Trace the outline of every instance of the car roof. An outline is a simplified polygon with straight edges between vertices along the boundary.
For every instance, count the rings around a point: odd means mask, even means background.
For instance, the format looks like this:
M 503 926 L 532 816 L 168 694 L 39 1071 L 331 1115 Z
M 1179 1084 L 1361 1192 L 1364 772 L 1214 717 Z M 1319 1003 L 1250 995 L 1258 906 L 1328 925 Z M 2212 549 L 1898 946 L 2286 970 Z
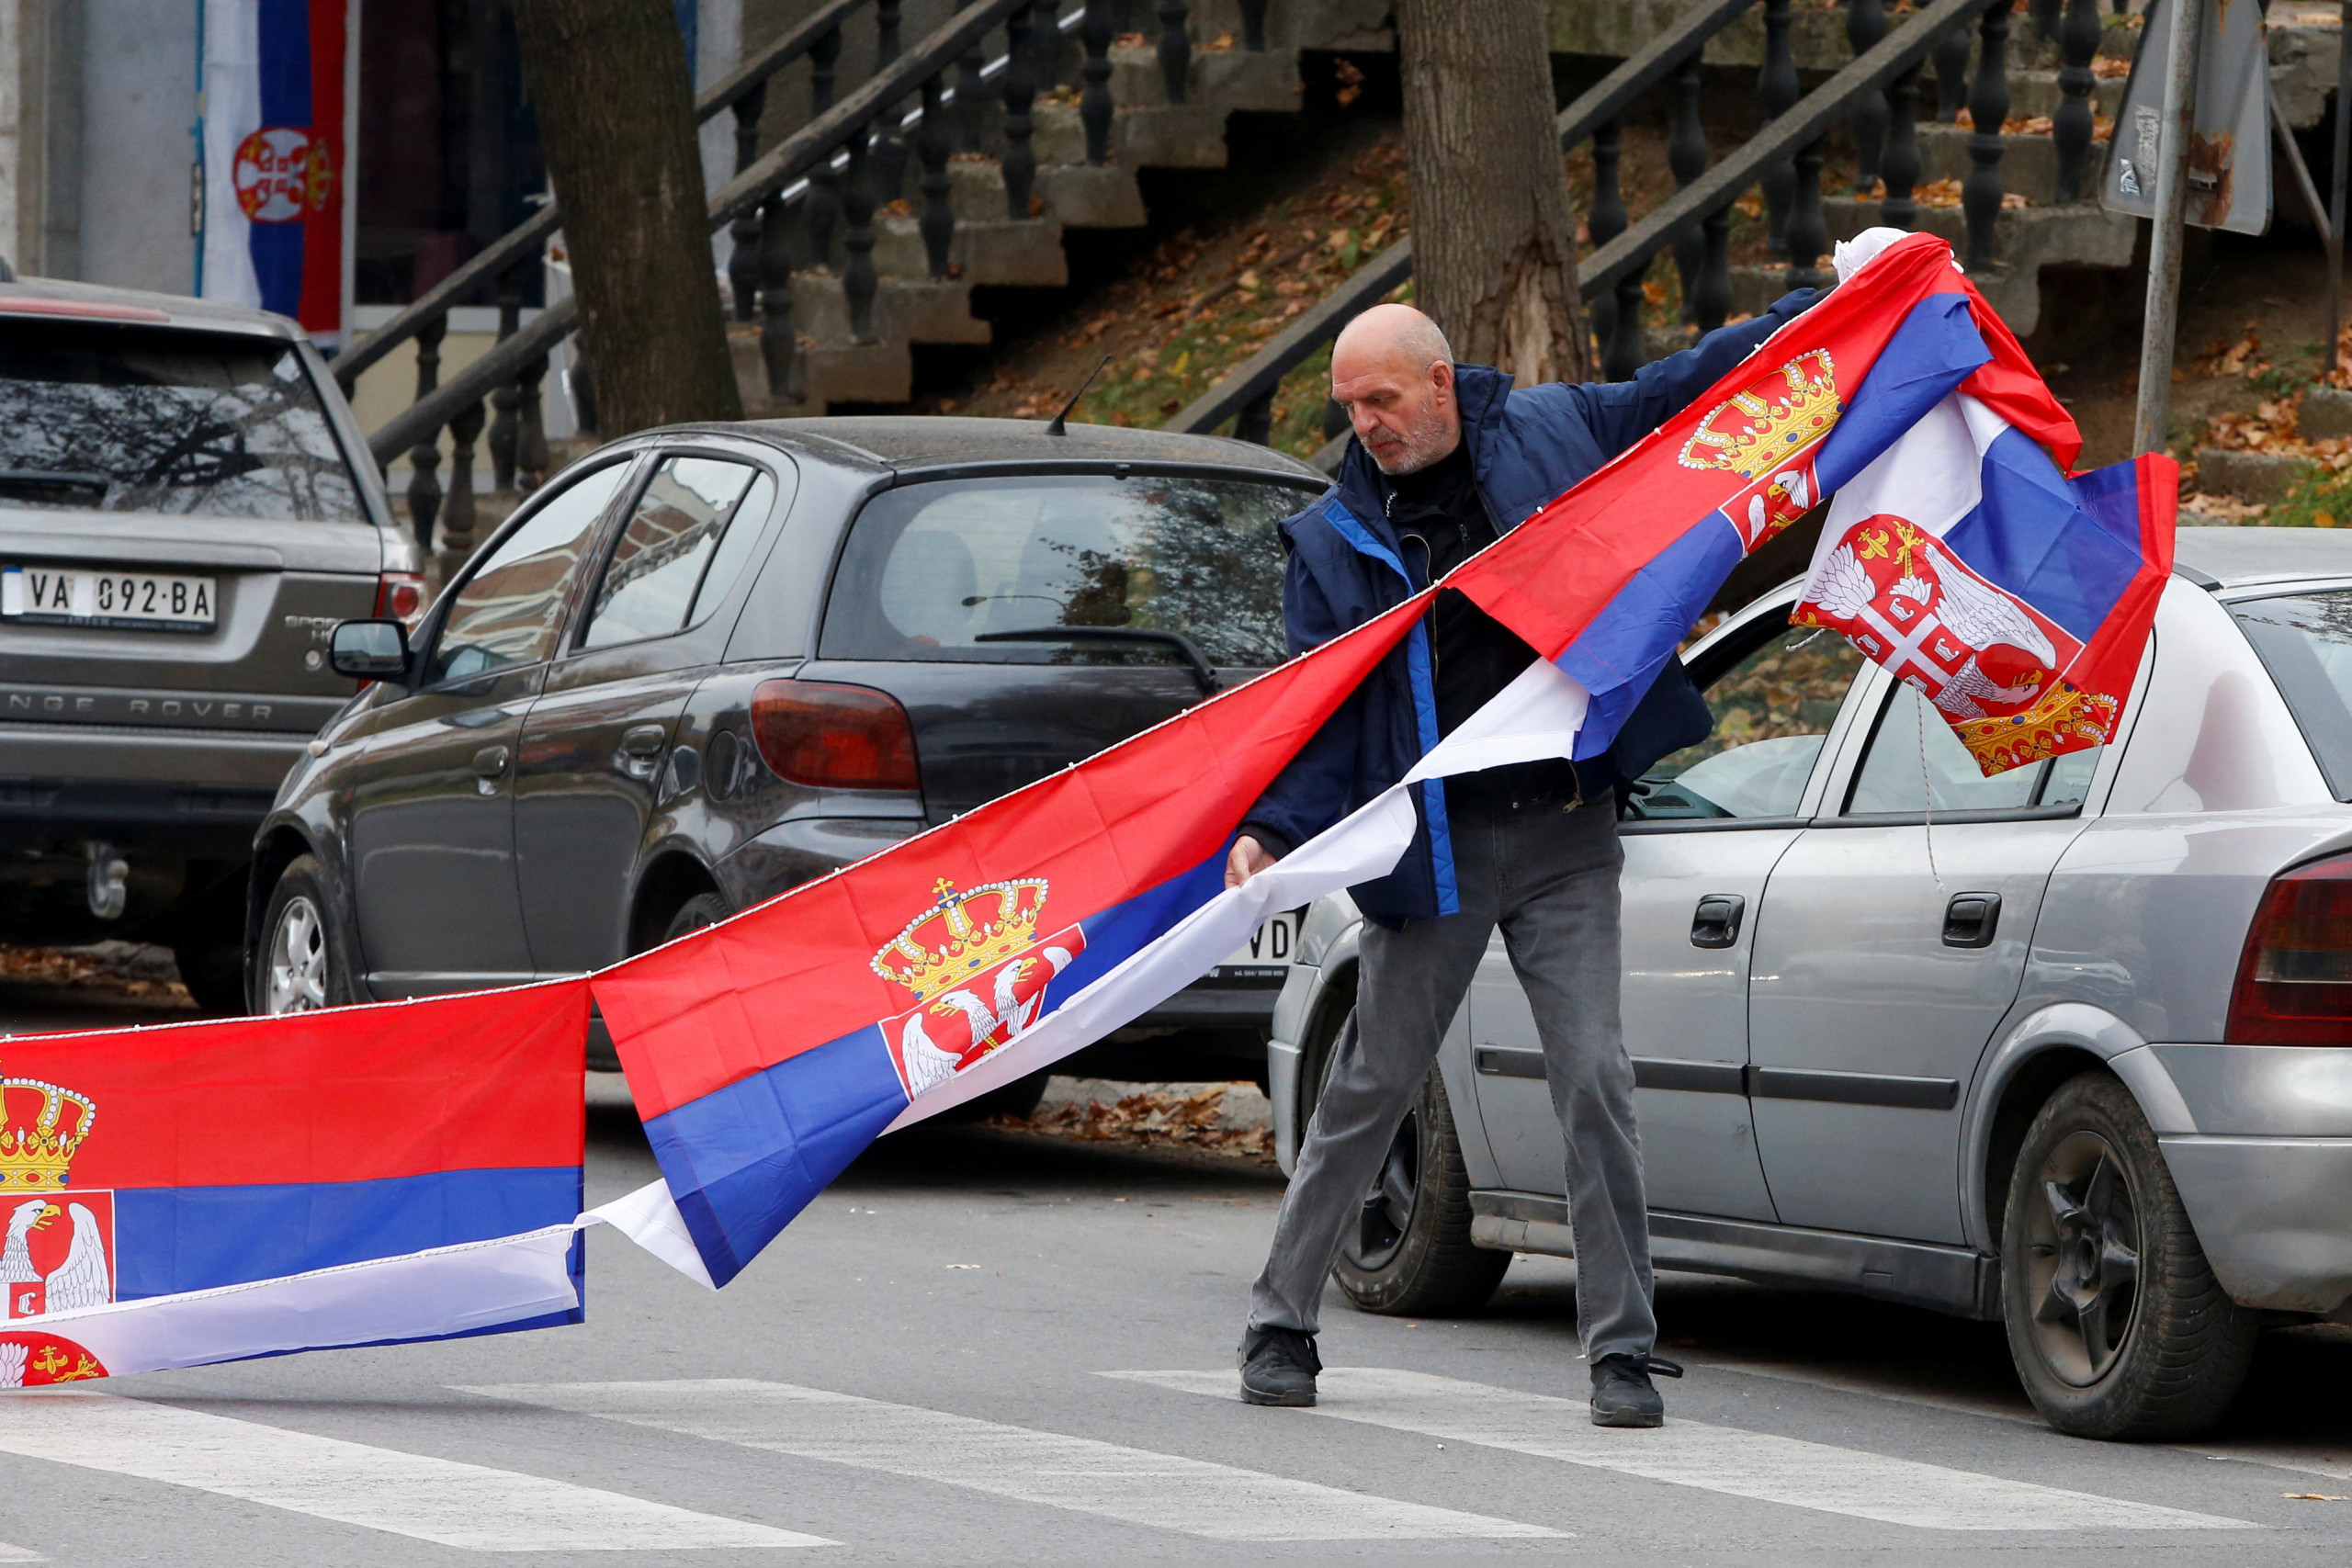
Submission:
M 2182 527 L 2177 532 L 2176 564 L 2205 575 L 2225 589 L 2253 584 L 2352 575 L 2352 535 L 2327 530 L 2295 527 Z
M 696 426 L 761 439 L 822 457 L 902 473 L 1000 466 L 1015 468 L 1069 464 L 1090 468 L 1120 463 L 1250 470 L 1277 480 L 1325 489 L 1329 479 L 1306 463 L 1266 446 L 1231 438 L 1072 423 L 1062 434 L 1048 434 L 1044 421 L 925 415 L 852 415 Z
M 206 330 L 247 333 L 291 340 L 302 336 L 300 328 L 292 321 L 267 311 L 193 298 L 31 276 L 0 284 L 0 314 L 133 324 L 143 323 Z

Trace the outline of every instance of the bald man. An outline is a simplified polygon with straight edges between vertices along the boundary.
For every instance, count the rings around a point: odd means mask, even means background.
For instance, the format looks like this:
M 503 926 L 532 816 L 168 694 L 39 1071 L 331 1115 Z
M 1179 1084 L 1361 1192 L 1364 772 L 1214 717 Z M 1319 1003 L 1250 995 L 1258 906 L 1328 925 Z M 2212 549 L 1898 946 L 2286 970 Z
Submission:
M 1354 1016 L 1338 1040 L 1279 1218 L 1239 1351 L 1243 1399 L 1255 1404 L 1313 1405 L 1319 1299 L 1345 1224 L 1357 1216 L 1498 926 L 1533 1010 L 1552 1097 L 1564 1129 L 1580 1335 L 1592 1367 L 1592 1420 L 1606 1427 L 1658 1427 L 1664 1416 L 1651 1373 L 1680 1376 L 1680 1368 L 1655 1358 L 1651 1267 L 1630 1066 L 1620 1027 L 1618 791 L 1670 751 L 1705 738 L 1712 717 L 1678 662 L 1670 662 L 1602 755 L 1530 763 L 1416 784 L 1417 835 L 1393 873 L 1351 890 L 1365 918 Z M 1281 526 L 1288 555 L 1283 609 L 1292 654 L 1318 646 L 1418 592 L 1630 446 L 1712 384 L 1815 297 L 1800 289 L 1752 321 L 1722 329 L 1623 383 L 1525 387 L 1489 367 L 1457 364 L 1436 324 L 1408 305 L 1382 304 L 1351 321 L 1333 347 L 1332 393 L 1354 432 L 1333 489 Z M 1528 667 L 1536 651 L 1461 593 L 1451 591 L 1253 806 L 1229 853 L 1227 885 L 1238 884 L 1396 783 L 1429 750 Z M 1386 1266 L 1442 1290 L 1442 1269 L 1415 1223 Z

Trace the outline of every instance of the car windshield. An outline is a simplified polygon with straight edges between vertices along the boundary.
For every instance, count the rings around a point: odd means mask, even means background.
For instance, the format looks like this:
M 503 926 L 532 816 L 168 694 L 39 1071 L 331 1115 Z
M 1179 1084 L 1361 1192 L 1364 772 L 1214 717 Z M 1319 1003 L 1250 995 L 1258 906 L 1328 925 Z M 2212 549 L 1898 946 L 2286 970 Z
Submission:
M 1184 477 L 1079 475 L 944 480 L 887 491 L 865 506 L 855 522 L 830 601 L 820 647 L 824 657 L 864 660 L 1061 663 L 1168 662 L 1178 637 L 1191 640 L 1212 664 L 1231 668 L 1267 668 L 1286 657 L 1281 608 L 1283 556 L 1275 525 L 1311 499 L 1301 490 L 1259 482 Z M 1063 638 L 1069 628 L 1144 634 L 1124 639 Z
M 2329 781 L 2331 793 L 2339 800 L 2352 801 L 2352 590 L 2336 590 L 2246 600 L 2230 606 L 2278 686 Z
M 298 351 L 283 340 L 72 321 L 11 320 L 0 338 L 0 505 L 111 512 L 142 512 L 262 520 L 367 522 L 356 485 Z

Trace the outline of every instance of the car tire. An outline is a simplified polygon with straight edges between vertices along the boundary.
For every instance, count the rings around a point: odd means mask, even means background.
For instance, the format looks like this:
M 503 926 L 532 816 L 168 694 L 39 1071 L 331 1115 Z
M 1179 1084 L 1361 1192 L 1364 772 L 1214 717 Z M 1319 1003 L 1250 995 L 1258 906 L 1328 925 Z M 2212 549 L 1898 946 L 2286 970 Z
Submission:
M 674 912 L 664 930 L 662 942 L 665 943 L 729 918 L 734 912 L 724 898 L 717 893 L 707 892 L 691 897 Z
M 226 1016 L 243 1015 L 249 1009 L 241 946 L 191 942 L 172 949 L 182 983 L 200 1010 L 209 1014 Z
M 2011 1173 L 2001 1242 L 2004 1316 L 2012 1356 L 2030 1400 L 2049 1425 L 2069 1435 L 2109 1439 L 2181 1438 L 2209 1427 L 2225 1412 L 2245 1377 L 2256 1346 L 2258 1320 L 2227 1297 L 2211 1270 L 2146 1120 L 2122 1082 L 2100 1070 L 2063 1084 L 2032 1120 Z
M 1331 1273 L 1352 1303 L 1362 1311 L 1386 1315 L 1457 1316 L 1475 1314 L 1491 1299 L 1511 1260 L 1510 1253 L 1478 1247 L 1471 1240 L 1471 1187 L 1441 1072 L 1434 1066 L 1414 1097 L 1363 1203 L 1344 1228 Z M 1341 1054 L 1336 1042 L 1324 1062 Z M 1317 1098 L 1328 1065 L 1317 1077 Z M 1354 1027 L 1351 1013 L 1340 1034 Z
M 320 868 L 312 855 L 297 856 L 281 873 L 266 907 L 250 998 L 251 1012 L 265 1016 L 350 1004 L 359 1000 L 352 970 L 327 911 Z

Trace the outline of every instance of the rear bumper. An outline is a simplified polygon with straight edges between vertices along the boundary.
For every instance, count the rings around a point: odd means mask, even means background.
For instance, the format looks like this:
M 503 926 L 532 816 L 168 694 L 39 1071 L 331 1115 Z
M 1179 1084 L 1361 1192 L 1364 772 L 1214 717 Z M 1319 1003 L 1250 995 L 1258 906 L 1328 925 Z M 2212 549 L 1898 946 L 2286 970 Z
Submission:
M 2352 1047 L 2158 1044 L 2128 1054 L 2151 1058 L 2177 1096 L 2170 1107 L 2148 1107 L 2176 1185 L 2220 1283 L 2242 1305 L 2330 1314 L 2352 1301 Z
M 288 771 L 304 755 L 304 736 L 283 733 L 216 733 L 56 725 L 0 725 L 0 846 L 20 850 L 51 850 L 98 838 L 128 852 L 243 861 Z

